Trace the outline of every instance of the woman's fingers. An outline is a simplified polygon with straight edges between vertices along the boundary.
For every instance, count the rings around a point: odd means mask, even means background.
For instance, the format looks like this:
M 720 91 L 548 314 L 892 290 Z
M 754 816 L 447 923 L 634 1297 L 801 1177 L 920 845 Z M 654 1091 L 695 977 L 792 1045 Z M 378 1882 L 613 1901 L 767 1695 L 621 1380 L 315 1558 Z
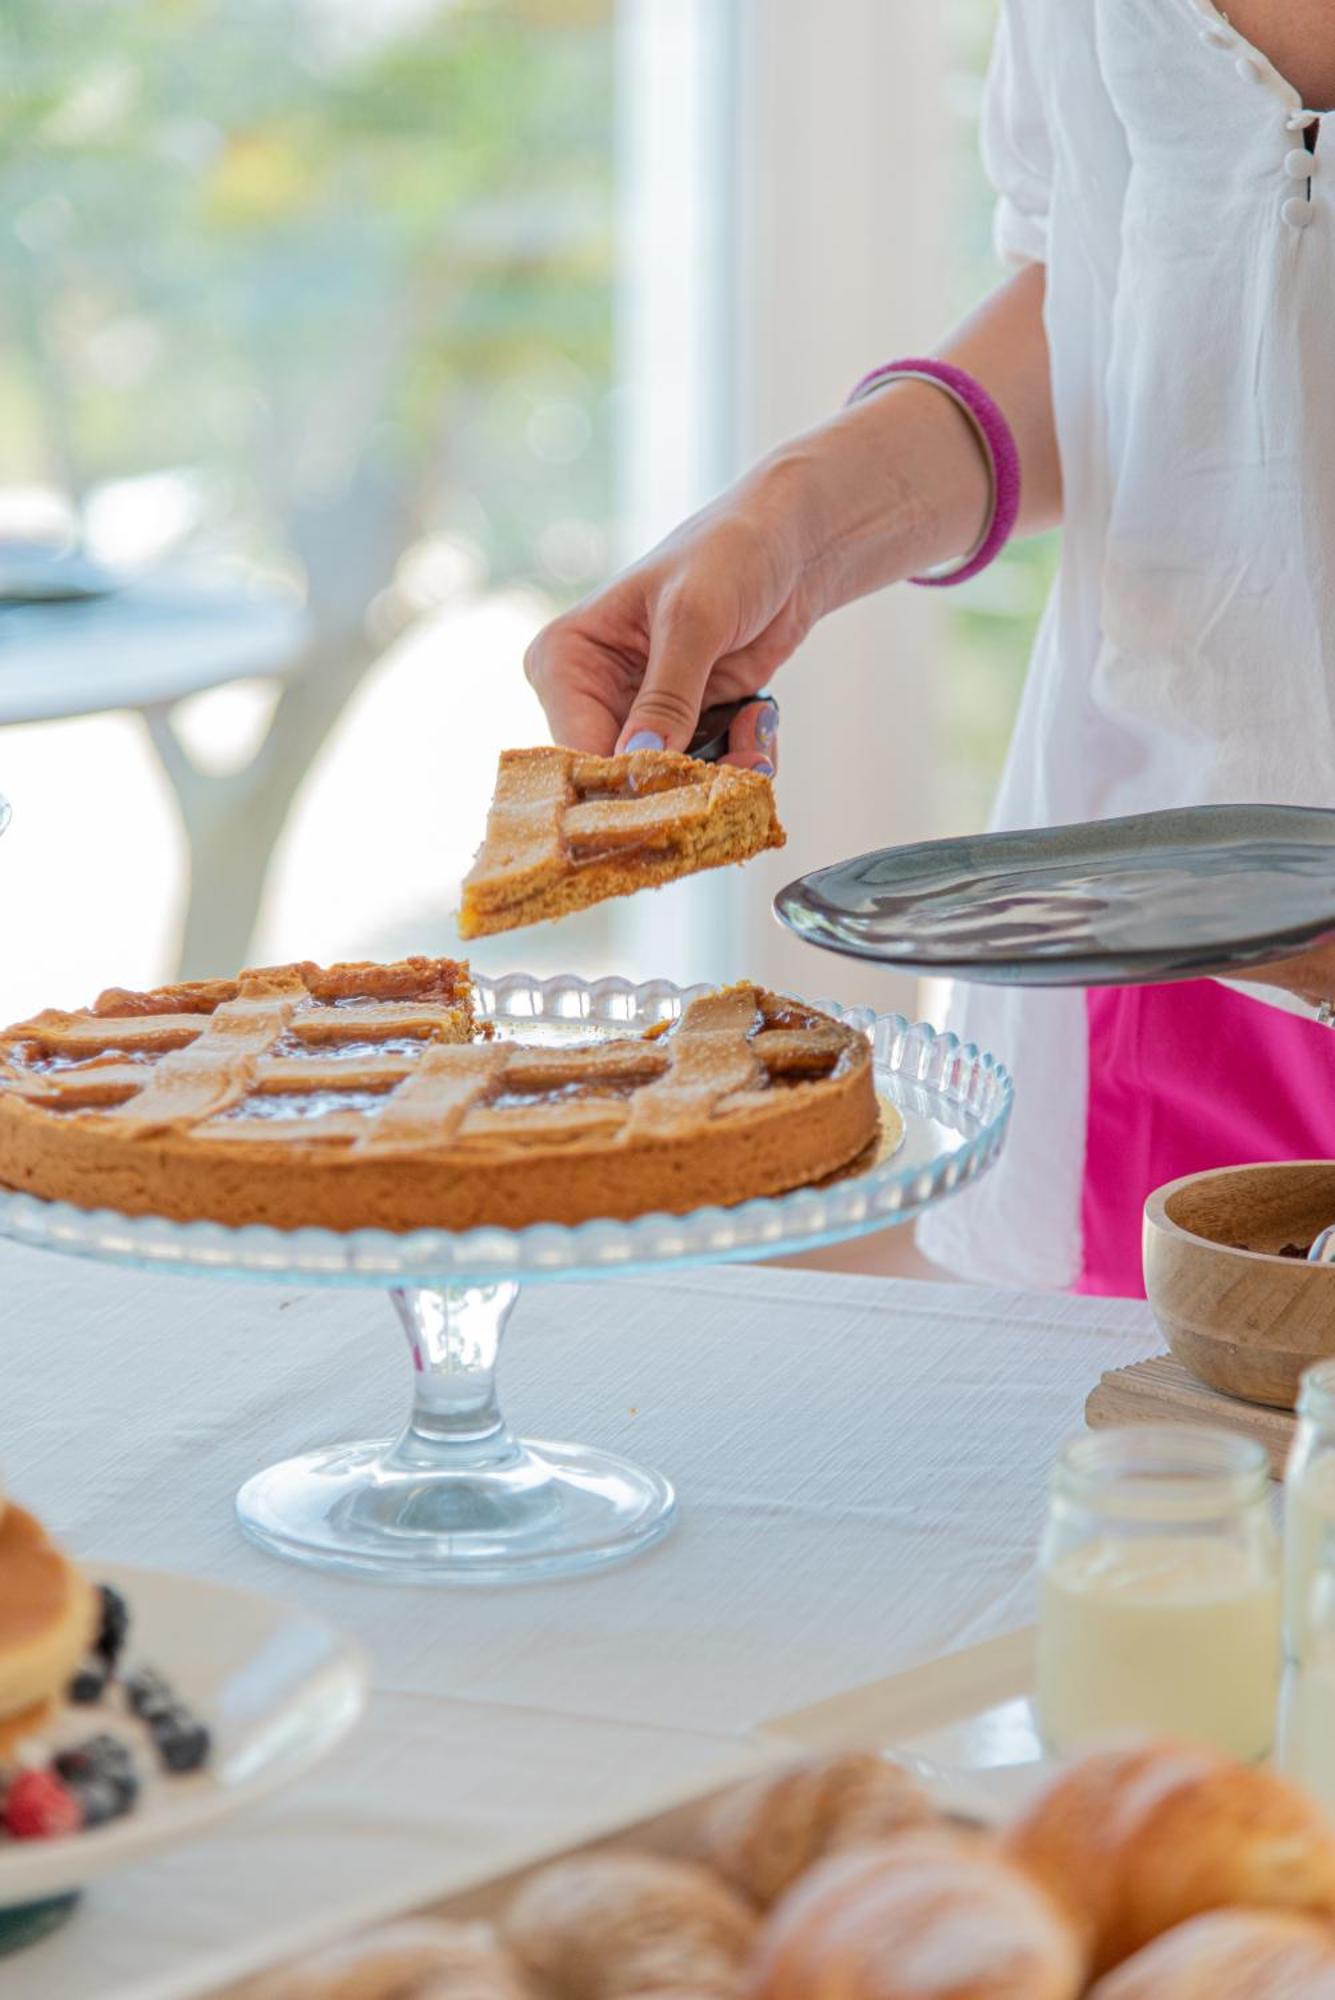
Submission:
M 773 696 L 765 695 L 750 703 L 735 716 L 730 727 L 728 752 L 720 761 L 774 776 L 777 766 L 778 704 Z
M 685 750 L 695 730 L 710 673 L 723 648 L 720 642 L 717 622 L 707 606 L 685 598 L 662 597 L 650 627 L 648 660 L 644 676 L 617 740 L 618 750 L 647 748 Z
M 739 648 L 739 611 L 731 583 L 707 563 L 688 580 L 641 568 L 556 620 L 535 638 L 525 659 L 525 673 L 541 700 L 555 741 L 596 754 L 631 749 L 688 750 L 704 707 L 744 697 L 747 706 L 730 728 L 726 762 L 773 771 L 778 705 L 758 692 L 800 639 L 805 626 L 784 608 Z
M 559 619 L 538 634 L 525 655 L 524 671 L 542 705 L 554 743 L 598 756 L 612 753 L 622 720 L 623 682 L 612 659 L 604 648 Z

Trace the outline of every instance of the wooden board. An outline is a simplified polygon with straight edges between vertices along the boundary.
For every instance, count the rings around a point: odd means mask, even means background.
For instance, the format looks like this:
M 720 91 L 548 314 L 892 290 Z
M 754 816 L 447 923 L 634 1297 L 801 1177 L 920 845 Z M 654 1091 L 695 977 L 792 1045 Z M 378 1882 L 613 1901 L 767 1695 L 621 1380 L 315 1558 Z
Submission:
M 1297 1420 L 1291 1411 L 1253 1404 L 1222 1394 L 1195 1380 L 1175 1357 L 1166 1354 L 1104 1375 L 1086 1403 L 1086 1421 L 1094 1429 L 1132 1423 L 1163 1421 L 1206 1425 L 1240 1432 L 1262 1443 L 1269 1453 L 1272 1477 L 1281 1478 Z

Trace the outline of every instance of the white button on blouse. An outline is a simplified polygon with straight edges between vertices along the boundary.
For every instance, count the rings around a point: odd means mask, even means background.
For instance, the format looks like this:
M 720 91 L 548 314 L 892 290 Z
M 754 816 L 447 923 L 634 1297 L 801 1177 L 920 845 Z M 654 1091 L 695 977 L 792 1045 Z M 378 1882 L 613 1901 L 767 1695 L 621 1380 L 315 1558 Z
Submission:
M 995 817 L 997 826 L 1054 824 L 1213 801 L 1335 805 L 1335 215 L 1319 169 L 1327 142 L 1318 129 L 1316 157 L 1292 136 L 1318 121 L 1293 87 L 1204 0 L 1005 0 L 985 111 L 985 151 L 999 195 L 997 243 L 1009 262 L 1046 261 L 1048 330 L 1066 499 L 1062 570 L 1041 629 Z M 924 1223 L 928 1252 L 970 1275 L 1025 1285 L 1067 1286 L 1078 1277 L 1087 1058 L 1083 996 L 958 987 L 952 1026 L 1007 1059 L 1017 1075 L 1017 1106 L 1009 1153 L 993 1176 Z

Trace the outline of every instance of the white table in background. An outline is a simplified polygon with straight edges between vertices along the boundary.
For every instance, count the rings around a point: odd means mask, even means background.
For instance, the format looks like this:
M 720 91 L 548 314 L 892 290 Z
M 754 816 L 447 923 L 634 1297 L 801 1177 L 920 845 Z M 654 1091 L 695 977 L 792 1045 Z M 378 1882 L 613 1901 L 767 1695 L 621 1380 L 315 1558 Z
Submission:
M 590 1579 L 504 1591 L 457 1592 L 364 1584 L 282 1564 L 245 1544 L 232 1522 L 232 1495 L 246 1473 L 302 1446 L 392 1431 L 404 1408 L 402 1346 L 386 1302 L 373 1294 L 306 1293 L 120 1272 L 1 1245 L 0 1456 L 9 1485 L 80 1553 L 167 1567 L 270 1590 L 340 1622 L 369 1648 L 376 1685 L 369 1717 L 347 1745 L 305 1784 L 214 1837 L 106 1881 L 60 1935 L 0 1966 L 4 2000 L 171 2000 L 209 1990 L 245 1949 L 288 1945 L 328 1923 L 430 1896 L 446 1853 L 463 1845 L 481 1872 L 499 1848 L 578 1820 L 592 1826 L 633 1767 L 652 1785 L 708 1780 L 759 1721 L 1026 1622 L 1049 1464 L 1102 1370 L 1144 1357 L 1160 1345 L 1145 1307 L 760 1268 L 694 1272 L 664 1280 L 534 1288 L 522 1299 L 509 1341 L 507 1408 L 523 1430 L 627 1450 L 671 1474 L 683 1498 L 679 1530 L 652 1555 Z
M 177 798 L 190 856 L 190 893 L 179 953 L 180 976 L 197 977 L 230 971 L 244 961 L 269 858 L 313 748 L 328 726 L 325 708 L 346 698 L 339 673 L 330 674 L 337 687 L 311 687 L 306 701 L 319 715 L 275 717 L 255 756 L 241 769 L 217 774 L 200 769 L 190 757 L 172 720 L 178 705 L 195 694 L 247 679 L 289 681 L 305 663 L 309 624 L 299 604 L 273 590 L 212 586 L 166 575 L 95 595 L 37 604 L 0 603 L 0 727 L 122 710 L 138 711 Z

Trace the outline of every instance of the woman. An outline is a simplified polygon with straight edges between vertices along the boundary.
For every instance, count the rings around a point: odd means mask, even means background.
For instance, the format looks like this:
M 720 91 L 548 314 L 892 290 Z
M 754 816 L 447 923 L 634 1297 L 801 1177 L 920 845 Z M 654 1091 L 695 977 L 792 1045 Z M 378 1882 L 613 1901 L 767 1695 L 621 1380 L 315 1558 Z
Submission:
M 998 539 L 1012 445 L 1021 473 L 1019 533 L 1063 522 L 1063 565 L 1039 638 L 997 808 L 997 826 L 1057 823 L 1212 801 L 1335 805 L 1335 156 L 1326 165 L 1320 107 L 1335 105 L 1335 11 L 1323 0 L 1239 0 L 1228 20 L 1207 0 L 1005 0 L 985 112 L 985 150 L 999 196 L 997 244 L 1015 272 L 939 350 L 962 376 L 890 375 L 826 424 L 778 450 L 631 571 L 540 634 L 526 664 L 558 740 L 597 751 L 651 742 L 684 747 L 702 705 L 761 690 L 821 615 L 853 597 L 975 554 Z M 1018 1078 L 1016 1127 L 1004 1168 L 928 1225 L 927 1250 L 970 1276 L 1122 1294 L 1139 1293 L 1139 1211 L 1149 1189 L 1178 1173 L 1249 1158 L 1325 1155 L 1335 1128 L 1335 1046 L 1326 1029 L 1211 981 L 1089 995 L 958 990 L 954 1026 L 1008 1058 Z M 773 765 L 773 707 L 752 705 L 734 732 L 735 762 Z M 1278 969 L 1272 977 L 1317 1000 L 1333 991 L 1318 960 Z

